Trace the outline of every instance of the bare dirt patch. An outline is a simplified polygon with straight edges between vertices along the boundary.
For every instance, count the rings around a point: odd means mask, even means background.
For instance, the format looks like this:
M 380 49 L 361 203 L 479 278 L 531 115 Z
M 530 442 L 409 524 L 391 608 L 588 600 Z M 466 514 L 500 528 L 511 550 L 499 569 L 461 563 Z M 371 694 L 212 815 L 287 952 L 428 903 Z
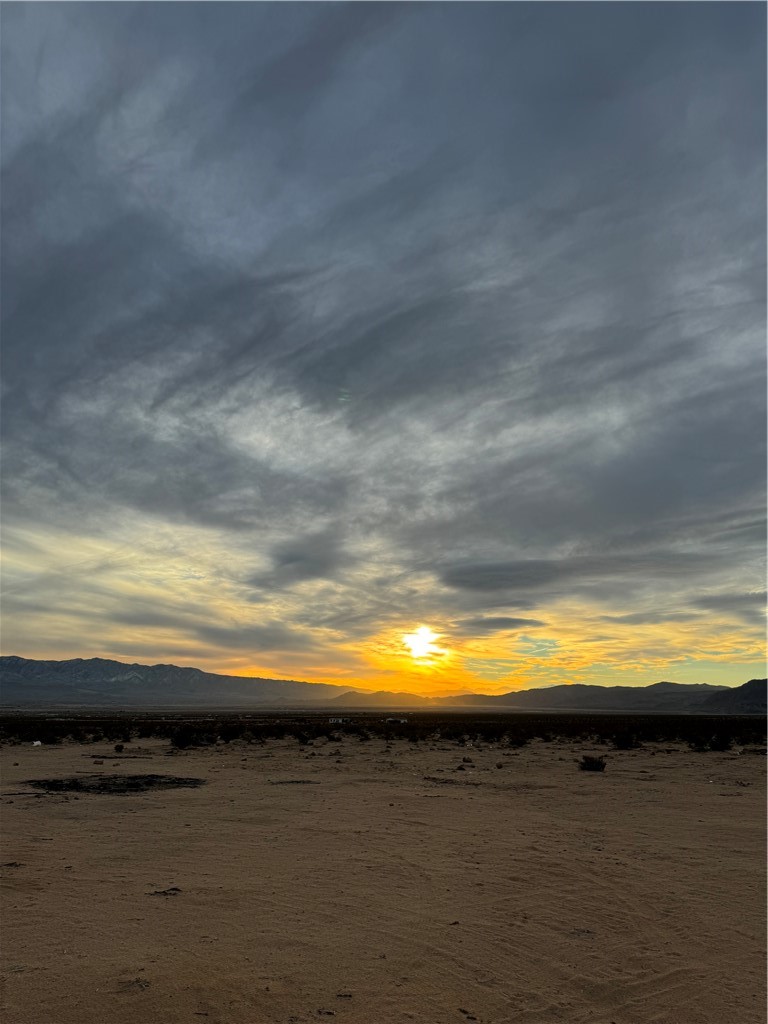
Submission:
M 480 1024 L 536 1024 L 765 1023 L 765 759 L 732 751 L 697 751 L 671 740 L 623 751 L 581 736 L 567 742 L 534 740 L 513 751 L 503 739 L 468 748 L 457 742 L 423 743 L 377 738 L 362 743 L 352 735 L 329 745 L 326 754 L 341 748 L 344 764 L 300 750 L 295 739 L 271 738 L 258 746 L 243 740 L 169 752 L 170 742 L 147 737 L 131 750 L 151 757 L 140 768 L 166 776 L 197 776 L 211 784 L 102 799 L 23 784 L 23 780 L 93 779 L 96 772 L 144 775 L 137 765 L 90 767 L 80 743 L 0 747 L 2 830 L 2 1018 L 17 1024 L 191 1024 L 303 1024 L 328 1020 L 344 1024 L 460 1024 L 474 1016 Z M 576 763 L 584 753 L 608 757 L 604 773 L 581 772 Z M 115 743 L 111 735 L 88 748 L 106 758 Z M 463 772 L 453 771 L 465 754 L 475 762 Z

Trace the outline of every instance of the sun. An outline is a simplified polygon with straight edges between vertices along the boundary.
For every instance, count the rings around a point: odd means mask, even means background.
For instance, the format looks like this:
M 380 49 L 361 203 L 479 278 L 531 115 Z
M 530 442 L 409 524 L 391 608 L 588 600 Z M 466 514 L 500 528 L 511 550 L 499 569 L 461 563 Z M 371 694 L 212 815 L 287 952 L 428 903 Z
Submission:
M 411 656 L 415 659 L 427 659 L 440 653 L 434 642 L 439 639 L 439 635 L 434 633 L 428 626 L 420 626 L 413 633 L 404 635 L 403 640 L 404 644 L 410 649 Z

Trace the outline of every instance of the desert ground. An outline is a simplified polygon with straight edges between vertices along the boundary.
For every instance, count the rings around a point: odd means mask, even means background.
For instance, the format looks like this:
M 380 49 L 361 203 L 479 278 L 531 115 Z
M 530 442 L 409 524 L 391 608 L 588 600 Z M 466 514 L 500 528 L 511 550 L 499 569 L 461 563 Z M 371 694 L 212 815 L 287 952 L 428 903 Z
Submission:
M 765 759 L 748 750 L 704 753 L 660 745 L 609 753 L 605 773 L 579 772 L 576 762 L 590 748 L 582 743 L 534 742 L 519 750 L 348 738 L 303 747 L 292 739 L 174 751 L 162 740 L 132 741 L 118 757 L 112 743 L 2 748 L 3 1019 L 8 1024 L 93 1024 L 310 1022 L 334 1016 L 340 1024 L 588 1022 L 592 1024 L 754 1024 L 765 1021 Z M 160 773 L 206 780 L 201 787 L 114 795 L 34 792 L 28 781 L 94 773 Z

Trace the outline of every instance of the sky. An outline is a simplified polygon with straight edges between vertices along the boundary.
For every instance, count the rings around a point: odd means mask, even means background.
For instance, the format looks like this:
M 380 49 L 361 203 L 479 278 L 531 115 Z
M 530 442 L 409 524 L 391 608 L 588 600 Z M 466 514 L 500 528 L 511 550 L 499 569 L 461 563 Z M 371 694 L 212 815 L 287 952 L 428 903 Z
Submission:
M 2 653 L 38 658 L 94 657 L 423 693 L 499 692 L 558 683 L 645 684 L 661 680 L 738 684 L 765 671 L 765 6 L 757 3 L 178 3 L 15 3 L 2 6 Z

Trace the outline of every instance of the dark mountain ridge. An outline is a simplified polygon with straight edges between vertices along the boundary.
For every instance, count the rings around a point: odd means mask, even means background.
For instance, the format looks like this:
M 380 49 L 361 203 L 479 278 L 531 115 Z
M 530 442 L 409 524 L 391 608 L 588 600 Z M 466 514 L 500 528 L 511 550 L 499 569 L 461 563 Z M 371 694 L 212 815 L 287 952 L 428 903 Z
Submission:
M 330 684 L 221 675 L 172 665 L 129 664 L 101 658 L 46 661 L 7 656 L 0 657 L 0 705 L 22 707 L 47 704 L 87 706 L 168 706 L 207 707 L 282 706 L 325 708 L 410 708 L 423 710 L 468 707 L 507 710 L 634 711 L 679 713 L 748 714 L 766 713 L 766 680 L 752 680 L 736 688 L 707 684 L 686 684 L 664 681 L 640 687 L 567 684 L 510 692 L 498 695 L 458 694 L 445 697 L 427 697 L 410 693 L 361 691 Z
M 401 708 L 408 707 L 431 708 L 438 707 L 442 704 L 450 706 L 460 706 L 468 695 L 440 698 L 431 698 L 406 692 L 379 691 L 371 692 L 357 692 L 348 690 L 333 699 L 333 704 L 348 707 L 373 708 L 377 707 L 388 708 Z
M 382 707 L 432 709 L 465 707 L 503 710 L 652 712 L 667 713 L 760 714 L 766 711 L 766 680 L 753 680 L 735 688 L 710 684 L 686 684 L 662 682 L 639 687 L 568 684 L 510 692 L 499 695 L 468 694 L 441 698 L 432 698 L 381 691 L 376 693 L 348 692 L 334 699 L 332 704 L 352 709 Z
M 560 710 L 687 711 L 696 709 L 704 698 L 726 688 L 708 684 L 685 684 L 663 682 L 641 687 L 592 685 L 588 684 L 563 684 L 550 687 L 515 691 L 495 696 L 472 695 L 461 702 L 471 706 L 479 705 Z
M 47 703 L 93 705 L 125 704 L 134 706 L 183 704 L 220 706 L 275 702 L 310 703 L 329 700 L 339 694 L 349 692 L 349 687 L 298 681 L 220 675 L 196 669 L 162 664 L 155 665 L 129 664 L 101 658 L 58 661 L 41 661 L 13 656 L 0 657 L 0 703 L 18 705 Z
M 708 695 L 702 703 L 701 710 L 713 713 L 752 714 L 765 714 L 768 710 L 768 679 L 752 679 L 741 686 Z

